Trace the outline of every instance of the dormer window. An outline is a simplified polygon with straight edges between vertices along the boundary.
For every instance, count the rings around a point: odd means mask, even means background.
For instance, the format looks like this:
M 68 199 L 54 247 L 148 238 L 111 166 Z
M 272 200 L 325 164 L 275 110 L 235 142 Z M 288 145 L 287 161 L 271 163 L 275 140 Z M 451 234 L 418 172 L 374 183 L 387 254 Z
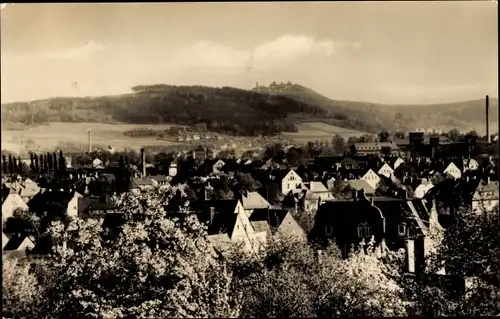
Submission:
M 358 237 L 362 238 L 371 237 L 372 235 L 372 231 L 371 226 L 369 226 L 366 222 L 358 225 L 357 229 Z
M 398 235 L 401 236 L 405 236 L 406 234 L 406 224 L 404 223 L 398 225 Z
M 326 227 L 325 225 L 325 233 L 328 237 L 329 236 L 333 234 L 333 227 L 331 225 L 327 225 Z

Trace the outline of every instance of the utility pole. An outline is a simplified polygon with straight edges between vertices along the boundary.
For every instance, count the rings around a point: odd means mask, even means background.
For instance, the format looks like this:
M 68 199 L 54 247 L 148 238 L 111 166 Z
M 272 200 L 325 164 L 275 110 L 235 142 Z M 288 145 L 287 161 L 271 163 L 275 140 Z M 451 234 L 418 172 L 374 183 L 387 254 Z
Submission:
M 89 127 L 88 132 L 88 143 L 89 151 L 88 149 L 89 154 L 91 153 L 92 149 L 91 133 L 91 129 Z
M 35 111 L 34 109 L 34 105 L 32 105 L 32 101 L 30 101 L 29 104 L 31 107 L 32 112 L 31 119 L 31 123 L 32 127 L 34 123 L 34 115 Z

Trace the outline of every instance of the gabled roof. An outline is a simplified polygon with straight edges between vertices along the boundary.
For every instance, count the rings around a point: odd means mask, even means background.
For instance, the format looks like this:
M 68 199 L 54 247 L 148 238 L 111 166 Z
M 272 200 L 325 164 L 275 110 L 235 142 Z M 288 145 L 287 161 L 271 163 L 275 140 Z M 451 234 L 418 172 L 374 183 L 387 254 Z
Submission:
M 282 223 L 289 211 L 278 209 L 256 209 L 251 214 L 249 219 L 251 223 L 258 222 L 264 222 L 268 223 L 269 227 L 274 228 L 278 228 Z
M 210 208 L 214 206 L 214 213 L 234 213 L 238 204 L 239 200 L 204 200 L 202 201 L 193 201 L 189 203 L 189 212 L 210 212 Z
M 379 173 L 382 169 L 387 168 L 391 170 L 395 170 L 393 168 L 393 166 L 392 166 L 388 163 L 384 163 L 378 170 Z
M 258 192 L 247 192 L 246 194 L 242 194 L 242 199 L 241 201 L 244 208 L 245 209 L 251 209 L 266 208 L 271 206 L 269 202 L 262 197 Z
M 232 213 L 214 213 L 212 221 L 211 219 L 210 212 L 204 212 L 176 213 L 167 213 L 166 217 L 177 218 L 181 220 L 191 215 L 195 215 L 198 219 L 200 223 L 207 225 L 207 235 L 227 234 L 231 238 L 237 219 L 239 218 L 238 214 Z
M 36 209 L 40 207 L 45 207 L 51 204 L 58 204 L 63 206 L 67 206 L 70 201 L 76 196 L 78 197 L 82 197 L 78 192 L 72 191 L 44 191 L 46 192 L 41 192 L 34 196 L 28 203 L 30 210 Z
M 302 183 L 304 186 L 312 192 L 329 192 L 328 190 L 322 182 L 314 181 L 310 182 Z
M 28 241 L 32 243 L 34 247 L 34 239 L 26 235 L 21 235 L 19 236 L 12 236 L 7 243 L 4 248 L 4 251 L 9 251 L 18 250 L 23 242 Z
M 492 194 L 489 199 L 498 199 L 499 197 L 499 182 L 497 181 L 489 181 L 481 180 L 478 185 L 476 189 L 476 191 L 474 197 L 476 199 L 478 198 L 477 195 L 478 194 L 482 192 L 492 193 Z M 482 198 L 481 195 L 479 198 Z
M 359 190 L 363 189 L 366 195 L 367 194 L 373 194 L 375 193 L 375 189 L 366 182 L 366 181 L 358 179 L 354 179 L 356 180 L 348 180 L 347 183 L 351 188 L 355 190 Z

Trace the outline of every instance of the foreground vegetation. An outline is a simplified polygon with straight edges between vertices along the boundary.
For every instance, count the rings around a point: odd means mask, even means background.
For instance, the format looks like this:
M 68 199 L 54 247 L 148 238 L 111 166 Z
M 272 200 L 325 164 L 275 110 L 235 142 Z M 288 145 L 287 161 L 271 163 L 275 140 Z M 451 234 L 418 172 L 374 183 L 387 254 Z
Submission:
M 97 220 L 63 220 L 52 223 L 45 233 L 55 244 L 68 241 L 68 249 L 54 250 L 54 259 L 31 266 L 3 259 L 3 293 L 12 316 L 38 318 L 75 317 L 114 318 L 129 316 L 138 317 L 306 317 L 347 315 L 351 316 L 460 315 L 495 315 L 499 312 L 497 292 L 494 286 L 483 280 L 468 289 L 462 297 L 454 298 L 444 289 L 414 277 L 403 275 L 402 268 L 404 258 L 402 253 L 391 253 L 381 259 L 370 243 L 363 249 L 353 252 L 348 259 L 341 259 L 335 246 L 319 255 L 303 240 L 278 234 L 269 238 L 267 247 L 263 252 L 244 253 L 237 247 L 226 250 L 218 249 L 205 239 L 205 229 L 193 216 L 177 221 L 165 217 L 162 207 L 178 190 L 174 188 L 161 192 L 139 195 L 125 194 L 114 200 L 123 215 L 121 224 L 100 225 Z M 498 213 L 486 219 L 464 213 L 460 222 L 446 234 L 443 248 L 436 252 L 437 260 L 458 263 L 459 269 L 468 269 L 464 265 L 482 264 L 476 271 L 476 275 L 487 275 L 498 271 Z M 477 232 L 473 238 L 465 237 L 473 229 Z M 71 223 L 77 231 L 69 231 Z

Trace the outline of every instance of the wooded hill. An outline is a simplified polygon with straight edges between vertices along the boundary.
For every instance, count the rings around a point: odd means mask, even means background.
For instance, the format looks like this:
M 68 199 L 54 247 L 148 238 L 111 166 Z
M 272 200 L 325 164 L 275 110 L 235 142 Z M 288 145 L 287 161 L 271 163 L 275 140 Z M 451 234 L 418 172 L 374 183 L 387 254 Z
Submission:
M 253 91 L 267 94 L 285 96 L 307 104 L 314 105 L 327 111 L 330 117 L 334 116 L 338 123 L 331 123 L 346 127 L 359 128 L 361 123 L 367 123 L 373 127 L 383 127 L 391 131 L 406 131 L 418 128 L 427 128 L 434 127 L 446 130 L 453 128 L 461 130 L 469 130 L 474 129 L 481 133 L 485 128 L 485 99 L 482 97 L 476 100 L 439 104 L 413 105 L 391 105 L 339 100 L 333 100 L 318 93 L 309 88 L 289 82 L 285 83 L 272 82 L 269 86 L 256 86 Z M 498 98 L 490 98 L 490 130 L 495 131 L 498 118 Z
M 250 91 L 228 87 L 217 88 L 202 86 L 174 86 L 161 84 L 136 86 L 132 88 L 134 93 L 112 96 L 78 98 L 72 97 L 59 97 L 34 101 L 2 104 L 1 111 L 2 123 L 12 123 L 37 124 L 51 122 L 85 122 L 147 124 L 159 124 L 164 123 L 186 125 L 206 123 L 208 130 L 233 135 L 276 135 L 282 132 L 297 132 L 294 122 L 320 118 L 330 123 L 344 128 L 375 133 L 385 130 L 412 130 L 418 127 L 440 126 L 444 125 L 460 128 L 477 120 L 478 125 L 484 123 L 484 100 L 429 106 L 394 106 L 357 102 L 332 100 L 308 88 L 293 83 L 281 84 L 272 83 L 269 87 L 261 86 Z M 497 99 L 491 99 L 491 118 L 496 119 Z

